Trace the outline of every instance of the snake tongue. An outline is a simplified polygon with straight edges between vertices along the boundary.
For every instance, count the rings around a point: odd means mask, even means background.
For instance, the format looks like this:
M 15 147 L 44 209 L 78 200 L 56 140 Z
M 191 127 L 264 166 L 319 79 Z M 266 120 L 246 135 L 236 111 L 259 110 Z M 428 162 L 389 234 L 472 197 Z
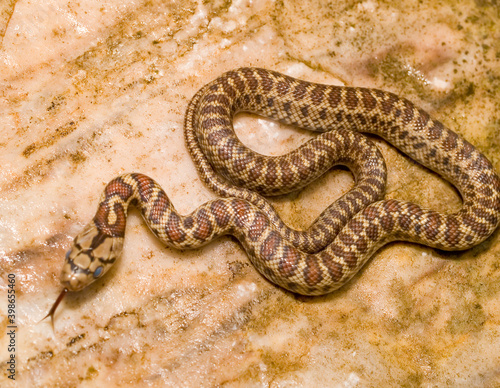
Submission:
M 48 313 L 40 322 L 44 320 L 48 317 L 50 316 L 51 320 L 51 323 L 53 331 L 55 331 L 54 326 L 54 315 L 56 310 L 58 306 L 61 302 L 68 291 L 68 289 L 64 288 L 61 292 Z

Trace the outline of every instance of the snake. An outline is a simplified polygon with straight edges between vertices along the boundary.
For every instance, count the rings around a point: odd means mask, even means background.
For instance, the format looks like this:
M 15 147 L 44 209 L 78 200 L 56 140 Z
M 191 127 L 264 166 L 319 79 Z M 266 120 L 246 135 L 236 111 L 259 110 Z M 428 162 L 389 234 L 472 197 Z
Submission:
M 352 278 L 380 247 L 392 241 L 406 241 L 448 251 L 466 250 L 482 242 L 494 232 L 500 221 L 500 179 L 491 163 L 477 148 L 408 100 L 390 92 L 377 89 L 319 84 L 298 79 L 267 69 L 246 67 L 226 72 L 200 89 L 189 102 L 185 115 L 184 130 L 186 144 L 201 178 L 219 197 L 205 203 L 186 216 L 179 214 L 160 185 L 151 178 L 141 173 L 130 173 L 116 177 L 106 185 L 94 217 L 75 238 L 66 256 L 60 279 L 63 289 L 47 315 L 53 319 L 55 310 L 67 292 L 81 290 L 103 276 L 116 261 L 122 251 L 128 207 L 132 205 L 138 208 L 151 231 L 166 245 L 180 249 L 195 249 L 223 235 L 231 235 L 238 239 L 255 268 L 271 282 L 294 293 L 306 295 L 323 295 L 340 288 Z M 462 208 L 451 214 L 441 213 L 404 200 L 384 199 L 387 168 L 377 148 L 362 133 L 373 134 L 382 138 L 415 161 L 435 172 L 456 187 L 462 199 Z M 356 186 L 337 202 L 331 205 L 305 230 L 296 230 L 285 224 L 264 196 L 281 194 L 299 190 L 326 172 L 335 164 L 346 164 L 355 175 Z M 233 128 L 234 115 L 242 111 L 250 112 L 286 124 L 319 132 L 317 136 L 290 153 L 278 156 L 261 155 L 247 148 L 237 137 Z

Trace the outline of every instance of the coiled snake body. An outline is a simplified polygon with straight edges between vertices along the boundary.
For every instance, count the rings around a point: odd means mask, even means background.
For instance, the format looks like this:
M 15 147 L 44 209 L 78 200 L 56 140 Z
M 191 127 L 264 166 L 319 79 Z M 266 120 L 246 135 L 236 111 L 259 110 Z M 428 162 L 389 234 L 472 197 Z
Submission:
M 296 293 L 314 295 L 329 293 L 347 282 L 382 244 L 395 240 L 410 241 L 445 250 L 460 250 L 470 248 L 487 238 L 498 226 L 500 213 L 500 181 L 491 164 L 476 148 L 407 100 L 382 90 L 322 85 L 299 80 L 272 71 L 255 68 L 242 68 L 224 74 L 200 90 L 193 98 L 186 113 L 185 126 L 186 143 L 202 179 L 218 194 L 225 197 L 205 203 L 188 216 L 179 215 L 160 186 L 147 176 L 140 174 L 128 174 L 115 178 L 106 186 L 94 218 L 76 238 L 66 258 L 61 277 L 65 289 L 49 314 L 53 315 L 56 306 L 66 291 L 80 290 L 105 273 L 120 254 L 124 235 L 127 209 L 130 204 L 137 206 L 154 234 L 167 245 L 179 248 L 196 248 L 221 235 L 232 234 L 240 241 L 255 267 L 272 282 Z M 384 162 L 374 146 L 356 131 L 379 135 L 415 160 L 438 173 L 458 188 L 464 204 L 458 212 L 447 215 L 425 209 L 414 203 L 397 200 L 380 200 L 384 192 L 386 175 Z M 307 231 L 296 231 L 285 225 L 268 202 L 255 191 L 265 195 L 276 195 L 299 189 L 331 167 L 333 163 L 347 164 L 356 176 L 357 186 L 322 214 Z M 232 126 L 233 116 L 244 109 L 286 123 L 323 133 L 288 155 L 277 157 L 260 156 L 241 144 L 235 135 Z

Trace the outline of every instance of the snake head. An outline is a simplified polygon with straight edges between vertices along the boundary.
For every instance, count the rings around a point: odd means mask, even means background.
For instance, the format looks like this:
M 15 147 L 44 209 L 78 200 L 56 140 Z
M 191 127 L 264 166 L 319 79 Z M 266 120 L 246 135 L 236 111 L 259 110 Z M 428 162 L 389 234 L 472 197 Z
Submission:
M 74 239 L 73 245 L 67 253 L 61 276 L 61 282 L 65 288 L 71 291 L 78 291 L 84 288 L 106 273 L 121 253 L 123 245 L 123 237 L 119 236 L 111 236 L 101 233 L 92 221 Z

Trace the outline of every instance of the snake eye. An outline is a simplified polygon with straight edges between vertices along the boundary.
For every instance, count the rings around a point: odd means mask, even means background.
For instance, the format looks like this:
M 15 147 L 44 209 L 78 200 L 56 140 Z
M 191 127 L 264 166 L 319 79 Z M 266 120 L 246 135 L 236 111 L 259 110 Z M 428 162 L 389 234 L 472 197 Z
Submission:
M 100 276 L 103 270 L 103 268 L 104 267 L 100 266 L 98 267 L 97 267 L 93 274 L 94 278 L 96 278 Z
M 71 254 L 71 249 L 67 251 L 65 257 L 66 262 L 68 259 L 69 261 L 70 252 Z

